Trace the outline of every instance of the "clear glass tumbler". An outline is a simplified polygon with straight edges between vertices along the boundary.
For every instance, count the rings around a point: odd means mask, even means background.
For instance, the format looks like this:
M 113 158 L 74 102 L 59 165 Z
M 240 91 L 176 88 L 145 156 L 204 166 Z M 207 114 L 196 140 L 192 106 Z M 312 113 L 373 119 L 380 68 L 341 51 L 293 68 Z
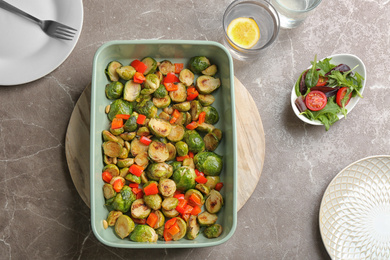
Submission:
M 254 59 L 275 41 L 279 32 L 279 27 L 280 27 L 278 14 L 274 7 L 267 1 L 263 0 L 234 0 L 227 8 L 224 14 L 223 19 L 224 38 L 223 40 L 224 44 L 229 50 L 234 58 L 241 60 L 249 60 Z M 254 19 L 259 27 L 260 33 L 260 38 L 256 45 L 249 49 L 242 48 L 234 43 L 229 37 L 227 33 L 227 29 L 232 20 L 240 17 L 245 17 Z
M 277 11 L 279 15 L 280 21 L 280 26 L 283 28 L 294 28 L 300 25 L 304 21 L 311 11 L 317 7 L 321 2 L 321 0 L 271 0 L 271 2 Z

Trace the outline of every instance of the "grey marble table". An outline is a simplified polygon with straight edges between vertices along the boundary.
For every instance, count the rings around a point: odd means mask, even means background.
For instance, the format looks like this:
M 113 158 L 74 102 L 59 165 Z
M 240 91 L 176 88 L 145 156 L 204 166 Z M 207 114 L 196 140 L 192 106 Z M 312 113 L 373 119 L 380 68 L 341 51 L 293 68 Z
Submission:
M 255 100 L 263 122 L 266 138 L 266 154 L 263 172 L 255 192 L 238 214 L 238 227 L 232 238 L 224 244 L 214 247 L 199 249 L 150 250 L 131 250 L 111 248 L 102 244 L 95 238 L 90 225 L 90 211 L 78 194 L 71 180 L 65 157 L 65 134 L 71 113 L 79 96 L 91 79 L 93 55 L 99 46 L 110 40 L 153 39 L 177 39 L 222 41 L 221 19 L 225 8 L 232 1 L 137 1 L 133 0 L 101 1 L 84 0 L 84 23 L 81 36 L 73 52 L 63 64 L 47 76 L 28 84 L 0 88 L 0 218 L 0 259 L 137 259 L 243 259 L 329 259 L 321 239 L 318 221 L 320 202 L 325 189 L 334 176 L 348 164 L 367 156 L 389 153 L 390 146 L 389 41 L 390 1 L 370 0 L 325 0 L 298 29 L 281 30 L 276 43 L 255 62 L 234 62 L 235 75 L 247 88 Z M 351 53 L 359 56 L 366 63 L 368 76 L 364 97 L 347 119 L 336 123 L 327 133 L 323 127 L 305 125 L 294 116 L 290 103 L 290 91 L 295 80 L 316 54 L 322 57 L 338 53 Z

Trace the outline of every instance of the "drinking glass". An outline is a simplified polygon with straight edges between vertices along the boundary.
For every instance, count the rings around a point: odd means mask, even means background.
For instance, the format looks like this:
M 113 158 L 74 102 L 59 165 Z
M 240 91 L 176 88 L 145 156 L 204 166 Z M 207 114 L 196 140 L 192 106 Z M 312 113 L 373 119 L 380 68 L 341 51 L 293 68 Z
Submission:
M 300 25 L 304 21 L 311 11 L 317 7 L 321 2 L 321 0 L 271 0 L 271 2 L 277 11 L 279 15 L 280 21 L 280 26 L 283 28 L 294 28 Z
M 277 37 L 279 30 L 279 18 L 276 10 L 268 1 L 262 0 L 234 0 L 227 8 L 224 14 L 223 19 L 224 38 L 223 42 L 234 58 L 241 60 L 249 60 L 257 58 L 262 52 L 274 42 Z M 260 33 L 260 38 L 256 45 L 249 49 L 242 48 L 233 42 L 229 37 L 227 33 L 227 29 L 231 21 L 240 17 L 245 17 L 254 19 L 259 27 Z

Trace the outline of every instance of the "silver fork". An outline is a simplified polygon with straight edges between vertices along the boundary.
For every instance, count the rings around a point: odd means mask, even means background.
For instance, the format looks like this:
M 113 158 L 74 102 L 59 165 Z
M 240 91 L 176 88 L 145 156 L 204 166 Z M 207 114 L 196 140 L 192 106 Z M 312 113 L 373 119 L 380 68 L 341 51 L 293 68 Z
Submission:
M 0 0 L 0 8 L 2 8 L 12 13 L 17 14 L 30 20 L 39 25 L 44 32 L 48 35 L 52 37 L 61 39 L 66 40 L 72 40 L 77 30 L 73 28 L 58 22 L 50 20 L 41 20 L 17 8 L 2 0 Z

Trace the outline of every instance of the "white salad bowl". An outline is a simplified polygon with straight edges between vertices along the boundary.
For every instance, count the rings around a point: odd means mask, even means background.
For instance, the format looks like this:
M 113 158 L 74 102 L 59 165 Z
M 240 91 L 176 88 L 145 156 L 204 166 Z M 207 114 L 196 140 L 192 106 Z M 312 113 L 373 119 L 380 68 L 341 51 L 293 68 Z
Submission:
M 361 59 L 354 55 L 350 54 L 334 54 L 325 58 L 331 58 L 330 63 L 337 65 L 344 64 L 348 65 L 351 69 L 356 68 L 352 71 L 359 73 L 363 78 L 362 83 L 362 87 L 360 91 L 362 95 L 365 87 L 366 79 L 366 68 L 364 64 Z M 295 81 L 292 89 L 291 96 L 291 102 L 292 108 L 297 117 L 304 122 L 313 125 L 323 125 L 323 123 L 317 120 L 311 120 L 303 115 L 301 115 L 296 105 L 295 106 L 295 101 L 297 97 L 295 90 L 295 85 L 296 81 Z M 361 98 L 357 96 L 353 97 L 345 108 L 347 109 L 347 114 L 351 112 L 353 108 L 354 108 Z M 344 114 L 340 113 L 338 115 L 339 120 L 344 118 Z M 313 66 L 309 66 L 307 69 L 311 68 Z

